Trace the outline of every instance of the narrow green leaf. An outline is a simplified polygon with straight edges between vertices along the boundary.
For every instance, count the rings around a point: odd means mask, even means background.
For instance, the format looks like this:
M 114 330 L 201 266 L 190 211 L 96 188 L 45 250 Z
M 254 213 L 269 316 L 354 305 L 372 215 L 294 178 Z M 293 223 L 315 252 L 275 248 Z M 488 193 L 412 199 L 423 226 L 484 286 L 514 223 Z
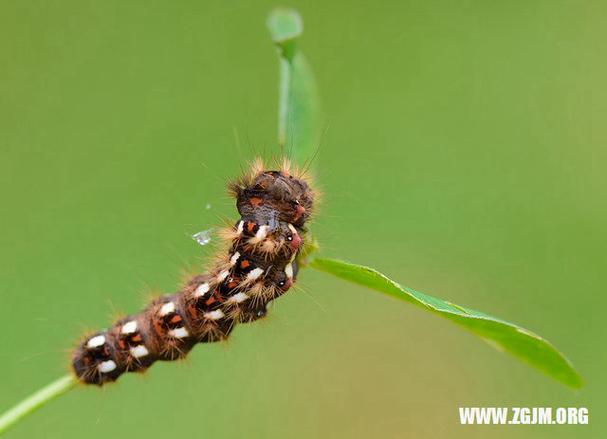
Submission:
M 293 159 L 296 163 L 303 164 L 312 157 L 319 140 L 319 116 L 320 106 L 317 88 L 313 74 L 306 59 L 298 49 L 297 42 L 303 31 L 303 22 L 296 10 L 280 8 L 274 10 L 269 16 L 267 22 L 272 38 L 278 49 L 280 68 L 278 117 L 278 143 L 284 153 Z
M 337 260 L 324 258 L 315 258 L 309 263 L 310 267 L 329 273 L 346 280 L 359 284 L 413 304 L 440 315 L 467 329 L 490 343 L 489 344 L 501 350 L 506 351 L 564 384 L 574 388 L 582 387 L 582 379 L 565 356 L 561 353 L 549 342 L 535 333 L 516 325 L 480 312 L 451 303 L 416 291 L 400 285 L 374 269 Z

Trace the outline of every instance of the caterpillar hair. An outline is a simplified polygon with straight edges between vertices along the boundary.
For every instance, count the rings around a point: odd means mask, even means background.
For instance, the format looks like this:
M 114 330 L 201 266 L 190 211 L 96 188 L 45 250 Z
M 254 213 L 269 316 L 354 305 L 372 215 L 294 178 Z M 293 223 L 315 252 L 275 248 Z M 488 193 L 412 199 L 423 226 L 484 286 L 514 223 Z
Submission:
M 141 312 L 118 320 L 110 328 L 87 335 L 72 353 L 72 370 L 81 383 L 100 385 L 117 380 L 124 372 L 143 372 L 156 361 L 171 361 L 185 357 L 195 344 L 215 342 L 226 339 L 236 324 L 254 321 L 266 315 L 268 303 L 286 292 L 294 283 L 298 269 L 296 258 L 304 243 L 305 231 L 304 225 L 312 213 L 315 195 L 307 178 L 297 170 L 292 170 L 288 162 L 284 160 L 279 170 L 265 170 L 262 160 L 257 160 L 248 173 L 228 184 L 229 193 L 235 198 L 240 220 L 220 234 L 228 244 L 229 252 L 221 256 L 204 274 L 196 275 L 187 280 L 177 292 L 154 300 Z

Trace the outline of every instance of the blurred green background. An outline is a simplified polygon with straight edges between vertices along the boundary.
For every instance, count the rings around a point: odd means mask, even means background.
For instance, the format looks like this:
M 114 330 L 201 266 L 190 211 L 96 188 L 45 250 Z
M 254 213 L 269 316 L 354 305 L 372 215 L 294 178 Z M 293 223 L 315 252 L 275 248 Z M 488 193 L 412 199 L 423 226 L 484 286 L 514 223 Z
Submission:
M 24 438 L 230 437 L 534 438 L 599 437 L 606 431 L 605 324 L 606 242 L 607 6 L 601 1 L 410 2 L 292 1 L 304 17 L 306 29 L 301 44 L 315 71 L 323 99 L 323 136 L 316 164 L 324 201 L 313 227 L 325 254 L 373 266 L 408 286 L 516 322 L 548 338 L 574 361 L 587 383 L 576 393 L 494 349 L 448 322 L 392 299 L 308 270 L 300 274 L 301 290 L 280 298 L 265 321 L 237 328 L 228 344 L 197 347 L 185 362 L 157 364 L 145 377 L 126 376 L 115 386 L 74 390 L 15 427 L 7 437 Z M 184 271 L 200 265 L 213 249 L 199 246 L 188 236 L 236 215 L 223 184 L 257 154 L 276 155 L 277 59 L 264 24 L 273 1 L 31 1 L 5 0 L 0 3 L 0 326 L 0 411 L 67 371 L 68 349 L 85 329 L 105 326 L 116 313 L 137 311 L 151 293 L 174 290 Z M 589 426 L 459 426 L 457 407 L 462 406 L 584 406 L 590 409 Z

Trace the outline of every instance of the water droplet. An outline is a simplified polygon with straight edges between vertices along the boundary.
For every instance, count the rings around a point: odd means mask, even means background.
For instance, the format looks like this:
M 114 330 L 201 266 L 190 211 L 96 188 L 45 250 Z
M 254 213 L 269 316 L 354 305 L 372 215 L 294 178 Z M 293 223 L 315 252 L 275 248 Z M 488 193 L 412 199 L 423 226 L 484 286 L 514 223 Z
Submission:
M 213 229 L 207 229 L 194 234 L 192 237 L 196 242 L 202 246 L 207 245 L 211 240 L 211 234 Z

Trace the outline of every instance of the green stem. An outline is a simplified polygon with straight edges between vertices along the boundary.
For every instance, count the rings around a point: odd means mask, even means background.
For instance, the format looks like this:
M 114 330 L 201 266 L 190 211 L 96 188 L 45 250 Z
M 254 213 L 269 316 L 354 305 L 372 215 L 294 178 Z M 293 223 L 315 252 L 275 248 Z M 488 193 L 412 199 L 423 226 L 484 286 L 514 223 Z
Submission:
M 0 416 L 0 434 L 2 434 L 15 424 L 25 417 L 55 398 L 65 393 L 74 387 L 77 382 L 75 378 L 70 375 L 66 375 L 52 382 L 26 398 L 16 405 L 11 408 Z

